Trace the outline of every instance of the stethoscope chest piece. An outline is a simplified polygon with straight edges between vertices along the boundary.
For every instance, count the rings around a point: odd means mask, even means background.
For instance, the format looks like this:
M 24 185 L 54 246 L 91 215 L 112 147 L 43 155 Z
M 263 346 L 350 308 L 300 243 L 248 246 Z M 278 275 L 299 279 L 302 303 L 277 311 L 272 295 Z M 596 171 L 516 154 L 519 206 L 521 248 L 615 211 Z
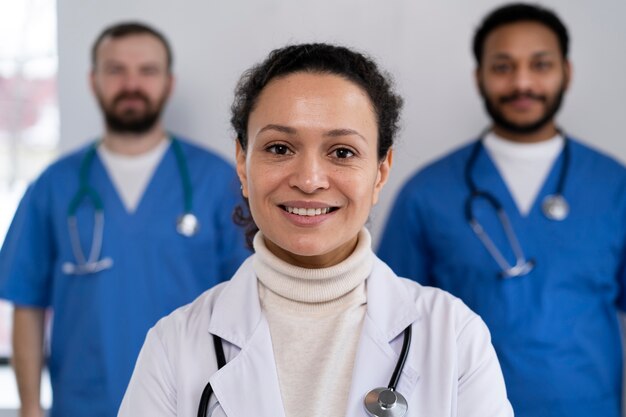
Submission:
M 382 388 L 375 388 L 367 393 L 364 399 L 364 405 L 369 416 L 376 417 L 402 417 L 406 415 L 408 407 L 406 399 L 398 392 L 388 388 L 380 387 Z
M 186 213 L 178 217 L 176 225 L 177 232 L 186 237 L 191 237 L 195 235 L 198 231 L 200 226 L 197 218 L 194 214 L 190 213 Z
M 568 217 L 569 211 L 569 206 L 565 198 L 560 194 L 554 194 L 546 196 L 542 203 L 542 210 L 544 214 L 548 219 L 556 221 L 561 221 Z

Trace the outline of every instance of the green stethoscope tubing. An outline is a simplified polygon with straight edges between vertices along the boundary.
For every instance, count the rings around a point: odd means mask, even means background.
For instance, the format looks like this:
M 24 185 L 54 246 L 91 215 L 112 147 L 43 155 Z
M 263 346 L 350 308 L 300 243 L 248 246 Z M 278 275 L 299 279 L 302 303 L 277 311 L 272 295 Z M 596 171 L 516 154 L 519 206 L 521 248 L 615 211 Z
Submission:
M 173 150 L 176 158 L 182 184 L 183 189 L 184 207 L 184 213 L 188 214 L 192 212 L 193 193 L 189 171 L 186 159 L 184 155 L 181 147 L 179 141 L 173 138 L 171 144 Z
M 75 217 L 78 208 L 85 197 L 90 199 L 96 211 L 103 211 L 103 204 L 101 198 L 95 189 L 89 185 L 89 170 L 95 157 L 100 142 L 96 141 L 90 147 L 81 163 L 79 174 L 80 182 L 79 190 L 72 199 L 68 207 L 68 217 Z M 191 213 L 192 209 L 193 193 L 189 171 L 187 162 L 180 144 L 176 138 L 172 138 L 171 144 L 177 163 L 183 189 L 184 203 L 184 213 Z
M 112 266 L 112 260 L 108 258 L 99 260 L 103 237 L 104 223 L 103 203 L 99 194 L 89 183 L 89 172 L 96 154 L 99 141 L 95 141 L 90 147 L 81 162 L 79 173 L 79 189 L 70 202 L 67 213 L 68 219 L 68 226 L 72 248 L 77 264 L 65 263 L 62 270 L 69 274 L 77 274 L 94 273 Z M 182 184 L 184 204 L 184 212 L 177 220 L 177 231 L 181 234 L 188 237 L 194 235 L 198 229 L 198 220 L 192 213 L 193 192 L 188 165 L 181 146 L 177 138 L 172 138 L 171 142 Z M 76 213 L 84 199 L 88 199 L 94 207 L 94 227 L 89 258 L 86 258 L 80 243 Z

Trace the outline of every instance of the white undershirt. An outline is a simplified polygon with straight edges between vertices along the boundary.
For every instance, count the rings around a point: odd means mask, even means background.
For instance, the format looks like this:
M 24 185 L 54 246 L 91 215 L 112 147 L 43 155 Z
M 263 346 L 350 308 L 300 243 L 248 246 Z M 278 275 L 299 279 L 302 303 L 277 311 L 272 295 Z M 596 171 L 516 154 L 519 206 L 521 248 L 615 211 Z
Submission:
M 503 179 L 517 206 L 520 213 L 525 216 L 529 213 L 535 200 L 552 168 L 553 164 L 560 154 L 564 145 L 564 138 L 559 134 L 550 139 L 536 143 L 519 143 L 504 139 L 490 131 L 484 138 L 484 146 L 489 154 Z
M 126 209 L 129 213 L 133 213 L 136 209 L 156 169 L 168 148 L 171 142 L 170 138 L 165 138 L 154 148 L 142 154 L 130 156 L 113 152 L 101 144 L 98 147 L 97 152 L 104 165 L 107 172 Z

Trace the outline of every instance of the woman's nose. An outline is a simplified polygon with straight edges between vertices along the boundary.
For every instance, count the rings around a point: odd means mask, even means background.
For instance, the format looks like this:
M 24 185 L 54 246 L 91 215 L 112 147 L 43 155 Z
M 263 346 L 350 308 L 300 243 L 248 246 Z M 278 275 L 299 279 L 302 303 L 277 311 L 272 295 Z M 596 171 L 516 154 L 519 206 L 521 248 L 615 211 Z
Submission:
M 294 164 L 294 171 L 291 176 L 289 186 L 299 189 L 305 193 L 310 194 L 320 190 L 327 189 L 329 185 L 327 168 L 325 162 L 318 156 L 304 155 L 301 159 Z

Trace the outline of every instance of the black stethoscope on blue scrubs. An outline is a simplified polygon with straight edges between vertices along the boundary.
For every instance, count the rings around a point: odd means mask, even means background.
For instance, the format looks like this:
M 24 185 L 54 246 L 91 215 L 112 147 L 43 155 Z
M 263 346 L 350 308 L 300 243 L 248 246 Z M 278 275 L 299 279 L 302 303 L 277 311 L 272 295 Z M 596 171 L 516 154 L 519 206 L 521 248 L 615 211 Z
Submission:
M 97 153 L 98 142 L 95 142 L 89 149 L 81 162 L 79 174 L 80 181 L 79 189 L 70 202 L 68 209 L 68 227 L 71 245 L 76 263 L 66 262 L 62 265 L 62 271 L 69 275 L 83 275 L 96 273 L 113 267 L 113 261 L 110 257 L 100 258 L 100 253 L 102 248 L 104 225 L 103 203 L 97 191 L 89 185 L 89 170 Z M 190 237 L 196 234 L 199 229 L 199 222 L 197 218 L 192 212 L 192 190 L 189 170 L 181 146 L 177 139 L 172 138 L 171 145 L 175 155 L 183 189 L 184 201 L 184 213 L 178 217 L 176 224 L 177 232 L 184 236 Z M 89 257 L 86 258 L 81 246 L 76 212 L 84 199 L 90 200 L 94 208 L 94 224 L 91 247 L 89 251 Z
M 389 383 L 387 387 L 376 388 L 368 392 L 364 398 L 364 404 L 367 414 L 372 417 L 403 417 L 409 408 L 406 400 L 403 395 L 396 391 L 396 388 L 405 363 L 407 359 L 411 341 L 411 324 L 404 331 L 403 342 L 401 353 Z M 209 401 L 213 391 L 209 381 L 202 392 L 197 417 L 207 417 L 209 412 L 213 413 L 215 406 L 209 411 Z M 217 362 L 219 371 L 226 363 L 222 343 L 222 339 L 218 336 L 212 335 Z
M 470 192 L 465 202 L 465 217 L 474 232 L 501 269 L 501 278 L 512 278 L 526 275 L 531 272 L 535 265 L 535 261 L 526 258 L 511 224 L 510 220 L 498 199 L 488 191 L 479 189 L 473 179 L 472 173 L 479 154 L 483 147 L 483 134 L 480 139 L 476 141 L 465 168 L 465 180 Z M 515 265 L 511 265 L 504 257 L 502 253 L 497 247 L 474 215 L 473 210 L 473 202 L 478 199 L 484 199 L 494 208 L 516 259 Z M 570 156 L 569 139 L 559 131 L 564 138 L 563 155 L 563 160 L 555 193 L 545 197 L 542 203 L 542 211 L 545 217 L 551 220 L 558 221 L 564 220 L 569 215 L 569 205 L 563 195 L 564 187 L 569 168 Z

